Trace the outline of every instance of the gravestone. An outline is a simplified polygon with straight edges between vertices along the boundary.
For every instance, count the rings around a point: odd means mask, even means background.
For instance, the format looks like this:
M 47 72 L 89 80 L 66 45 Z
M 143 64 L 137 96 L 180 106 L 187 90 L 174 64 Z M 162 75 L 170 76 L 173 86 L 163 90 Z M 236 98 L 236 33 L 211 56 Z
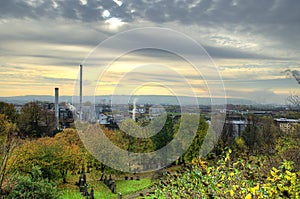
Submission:
M 118 199 L 122 199 L 122 193 L 119 192 L 118 195 Z
M 85 185 L 83 177 L 81 177 L 79 183 L 79 187 L 81 194 L 84 190 L 84 185 Z
M 116 194 L 116 184 L 114 180 L 110 186 L 110 189 L 112 193 Z
M 104 179 L 103 181 L 106 186 L 107 184 L 107 176 L 105 174 Z
M 86 183 L 86 175 L 87 174 L 83 173 L 83 178 L 85 185 Z
M 94 194 L 94 190 L 92 186 L 90 194 L 90 199 L 95 199 Z
M 102 173 L 101 176 L 100 181 L 103 181 L 104 179 L 104 173 Z
M 101 179 L 99 180 L 103 179 L 102 182 L 113 192 L 111 193 L 116 193 L 116 184 L 114 180 L 113 180 L 111 175 L 110 174 L 108 179 L 107 180 L 107 176 L 102 174 Z
M 84 196 L 88 196 L 89 195 L 88 190 L 88 185 L 86 184 L 84 184 L 82 194 Z

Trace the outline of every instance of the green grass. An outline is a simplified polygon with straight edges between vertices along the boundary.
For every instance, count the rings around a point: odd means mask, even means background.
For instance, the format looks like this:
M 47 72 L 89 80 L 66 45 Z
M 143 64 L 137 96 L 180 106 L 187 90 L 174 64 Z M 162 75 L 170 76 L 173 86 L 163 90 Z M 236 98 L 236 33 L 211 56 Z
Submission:
M 138 181 L 136 180 L 131 180 L 127 181 L 123 180 L 121 181 L 117 181 L 117 191 L 122 193 L 122 195 L 127 195 L 127 194 L 135 192 L 139 190 L 142 190 L 148 187 L 154 183 L 149 179 L 142 179 Z
M 121 192 L 123 196 L 133 193 L 137 192 L 137 191 L 145 189 L 153 184 L 152 180 L 145 178 L 147 179 L 135 180 L 122 180 L 116 181 L 117 193 Z M 113 194 L 102 182 L 98 181 L 94 181 L 89 183 L 89 192 L 92 186 L 93 187 L 94 187 L 95 194 L 95 198 L 98 199 L 117 198 L 118 196 L 117 194 Z M 64 199 L 84 199 L 84 197 L 80 194 L 79 189 L 77 186 L 69 185 L 71 186 L 66 186 L 63 188 L 61 188 L 62 195 L 61 198 Z

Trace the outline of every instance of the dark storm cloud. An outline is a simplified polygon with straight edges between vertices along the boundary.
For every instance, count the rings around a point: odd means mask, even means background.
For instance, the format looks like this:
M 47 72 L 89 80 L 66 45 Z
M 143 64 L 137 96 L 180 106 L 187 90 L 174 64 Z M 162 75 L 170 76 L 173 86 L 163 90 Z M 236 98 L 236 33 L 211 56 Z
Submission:
M 217 58 L 221 58 L 240 59 L 261 59 L 284 60 L 284 58 L 280 58 L 276 57 L 268 56 L 262 54 L 258 54 L 250 52 L 247 52 L 235 49 L 223 47 L 218 47 L 203 45 L 204 49 L 208 52 L 208 54 L 212 56 L 212 58 L 216 57 Z
M 220 0 L 216 1 L 206 0 L 182 0 L 178 1 L 170 0 L 146 1 L 134 0 L 136 1 L 125 1 L 124 5 L 128 8 L 135 11 L 137 15 L 147 19 L 158 23 L 171 21 L 175 20 L 180 21 L 185 24 L 189 23 L 202 24 L 207 24 L 224 25 L 224 23 L 238 24 L 242 23 L 251 24 L 279 24 L 283 25 L 292 24 L 299 24 L 300 14 L 300 3 L 296 0 L 274 0 L 264 1 L 254 0 L 250 1 L 246 0 Z
M 222 22 L 230 23 L 271 24 L 299 24 L 300 14 L 300 3 L 296 0 L 274 0 L 264 1 L 254 0 L 250 1 L 246 0 L 220 0 L 216 1 L 206 0 L 159 0 L 153 1 L 133 0 L 123 1 L 121 7 L 111 0 L 87 0 L 87 4 L 82 4 L 81 0 L 47 0 L 33 1 L 11 0 L 1 2 L 0 13 L 1 18 L 12 17 L 18 18 L 31 17 L 42 17 L 46 16 L 53 17 L 62 17 L 74 19 L 79 19 L 83 21 L 96 21 L 105 19 L 102 15 L 102 11 L 107 10 L 115 17 L 121 18 L 125 21 L 131 21 L 134 17 L 138 17 L 159 23 L 177 20 L 186 23 L 193 23 L 202 24 L 209 23 L 218 25 L 222 25 Z
M 77 20 L 85 21 L 87 22 L 103 20 L 106 19 L 102 16 L 103 10 L 108 10 L 114 13 L 114 17 L 117 17 L 129 20 L 131 19 L 131 16 L 126 8 L 117 5 L 114 1 L 106 0 L 88 0 L 87 4 L 83 4 L 80 0 L 52 0 L 29 1 L 15 0 L 5 1 L 5 0 L 1 2 L 0 13 L 0 18 L 32 18 L 37 19 L 41 17 L 60 18 L 60 17 Z
M 87 0 L 85 4 L 78 0 L 42 0 L 36 1 L 10 0 L 8 1 L 1 1 L 0 12 L 0 18 L 4 19 L 17 18 L 30 18 L 34 19 L 45 18 L 64 18 L 76 21 L 89 22 L 105 21 L 107 17 L 102 16 L 103 11 L 107 10 L 111 13 L 109 17 L 116 17 L 125 22 L 133 22 L 141 19 L 153 22 L 159 25 L 170 22 L 177 22 L 183 26 L 188 25 L 195 25 L 209 29 L 213 27 L 213 31 L 224 29 L 228 31 L 232 31 L 232 35 L 253 35 L 263 37 L 273 41 L 272 45 L 263 42 L 259 43 L 264 47 L 269 48 L 282 48 L 299 51 L 300 41 L 300 2 L 297 0 L 271 0 L 267 1 L 253 0 L 218 0 L 214 1 L 210 0 L 157 0 L 153 1 L 139 0 L 128 0 L 119 5 L 112 0 Z M 227 48 L 207 45 L 206 49 L 213 57 L 228 58 L 256 58 L 258 59 L 273 58 L 277 56 L 263 55 L 253 52 L 244 52 L 239 49 L 235 50 L 232 46 Z M 45 39 L 60 43 L 73 42 L 73 40 L 88 45 L 94 45 L 95 39 L 84 38 L 78 39 L 75 34 L 68 35 L 68 37 L 52 37 L 48 34 Z M 34 33 L 28 34 L 27 37 L 43 40 L 42 36 Z M 298 56 L 289 54 L 285 56 Z M 284 55 L 279 58 L 284 60 Z

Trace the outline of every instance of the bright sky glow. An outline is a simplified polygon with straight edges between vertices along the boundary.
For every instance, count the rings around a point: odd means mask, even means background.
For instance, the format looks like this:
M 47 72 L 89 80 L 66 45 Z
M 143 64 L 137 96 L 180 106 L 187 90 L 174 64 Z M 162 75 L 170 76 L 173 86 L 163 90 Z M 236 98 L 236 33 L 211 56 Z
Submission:
M 249 99 L 261 103 L 271 102 L 284 104 L 290 93 L 300 93 L 300 87 L 294 77 L 285 73 L 287 69 L 299 72 L 300 64 L 300 2 L 289 3 L 288 1 L 263 1 L 255 0 L 247 2 L 235 0 L 228 3 L 221 1 L 202 1 L 198 0 L 184 1 L 148 1 L 144 0 L 138 1 L 105 0 L 95 1 L 82 0 L 72 2 L 52 0 L 50 2 L 45 0 L 3 1 L 0 5 L 0 96 L 35 95 L 53 95 L 53 87 L 59 87 L 62 95 L 73 95 L 73 89 L 75 81 L 78 77 L 79 65 L 97 45 L 106 39 L 118 33 L 135 28 L 152 27 L 164 27 L 180 32 L 190 37 L 202 45 L 217 65 L 224 81 L 228 97 Z M 205 83 L 182 62 L 172 56 L 162 54 L 158 52 L 145 53 L 144 52 L 129 55 L 114 63 L 109 70 L 111 76 L 100 83 L 101 87 L 99 94 L 109 94 L 117 83 L 116 77 L 136 64 L 147 64 L 156 63 L 176 68 L 178 72 L 187 76 L 190 83 L 197 86 L 195 92 L 200 95 L 206 95 Z M 176 75 L 168 74 L 162 68 L 151 72 L 154 78 L 166 80 L 168 84 L 176 85 L 181 88 Z M 167 91 L 156 86 L 146 86 L 137 92 L 145 94 L 169 93 Z M 107 49 L 100 56 L 113 57 L 118 49 Z M 169 35 L 152 35 L 163 40 L 168 39 Z M 133 38 L 132 42 L 143 38 L 144 34 Z

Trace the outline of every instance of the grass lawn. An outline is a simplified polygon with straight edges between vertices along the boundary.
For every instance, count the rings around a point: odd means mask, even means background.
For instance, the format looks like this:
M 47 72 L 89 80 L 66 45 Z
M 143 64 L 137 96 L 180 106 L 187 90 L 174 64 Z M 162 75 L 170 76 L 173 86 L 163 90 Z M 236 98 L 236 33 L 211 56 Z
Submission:
M 121 192 L 123 196 L 142 190 L 152 185 L 153 183 L 154 182 L 147 178 L 139 180 L 117 180 L 116 183 L 117 193 Z M 93 188 L 94 186 L 95 198 L 98 199 L 117 198 L 118 196 L 117 194 L 113 194 L 102 182 L 98 181 L 90 181 L 92 182 L 88 182 L 89 186 L 89 192 L 92 186 Z M 61 187 L 62 196 L 60 197 L 63 199 L 83 199 L 84 197 L 80 194 L 79 189 L 77 186 L 68 184 Z

